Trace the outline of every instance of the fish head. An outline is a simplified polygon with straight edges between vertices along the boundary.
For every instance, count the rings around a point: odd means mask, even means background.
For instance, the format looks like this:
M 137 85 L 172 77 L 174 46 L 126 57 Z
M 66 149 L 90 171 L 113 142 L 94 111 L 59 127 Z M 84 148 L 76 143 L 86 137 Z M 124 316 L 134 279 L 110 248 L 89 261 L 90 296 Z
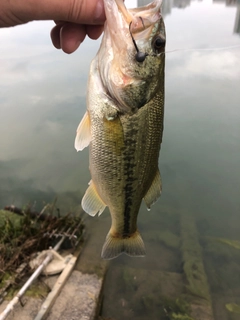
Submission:
M 99 69 L 101 79 L 106 91 L 110 97 L 117 101 L 119 110 L 124 113 L 134 113 L 154 97 L 161 86 L 163 87 L 164 77 L 165 45 L 166 40 L 164 23 L 162 18 L 160 9 L 162 0 L 156 0 L 146 6 L 134 9 L 127 9 L 122 0 L 104 0 L 106 19 L 104 33 L 101 46 L 98 53 Z

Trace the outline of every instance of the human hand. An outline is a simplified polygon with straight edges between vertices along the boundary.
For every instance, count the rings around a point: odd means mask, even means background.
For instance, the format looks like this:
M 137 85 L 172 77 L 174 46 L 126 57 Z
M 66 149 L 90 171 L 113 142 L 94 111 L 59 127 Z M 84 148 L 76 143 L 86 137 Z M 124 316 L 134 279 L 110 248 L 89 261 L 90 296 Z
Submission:
M 105 20 L 105 16 L 103 2 L 102 0 L 19 0 L 10 1 L 8 0 L 1 0 L 0 7 L 0 27 L 7 27 L 14 26 L 36 20 L 55 20 L 56 25 L 51 32 L 51 37 L 53 44 L 56 48 L 61 49 L 67 53 L 71 53 L 75 51 L 83 41 L 87 35 L 92 39 L 97 39 L 101 34 L 103 30 L 103 24 Z

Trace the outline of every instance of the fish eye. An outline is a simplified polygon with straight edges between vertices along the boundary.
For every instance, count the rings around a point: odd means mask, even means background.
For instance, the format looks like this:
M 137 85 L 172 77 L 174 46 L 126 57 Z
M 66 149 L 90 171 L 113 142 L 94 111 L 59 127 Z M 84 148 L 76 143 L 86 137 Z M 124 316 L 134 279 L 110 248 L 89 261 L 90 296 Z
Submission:
M 155 50 L 158 50 L 164 47 L 165 47 L 165 43 L 166 43 L 165 39 L 159 36 L 158 36 L 154 39 L 153 43 Z

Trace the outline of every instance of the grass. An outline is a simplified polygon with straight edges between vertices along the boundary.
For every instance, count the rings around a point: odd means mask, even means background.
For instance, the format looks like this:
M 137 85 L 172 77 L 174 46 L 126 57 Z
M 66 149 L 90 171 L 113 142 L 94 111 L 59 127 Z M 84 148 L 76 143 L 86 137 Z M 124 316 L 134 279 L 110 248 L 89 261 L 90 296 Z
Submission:
M 77 217 L 70 213 L 60 217 L 56 213 L 54 204 L 53 206 L 49 205 L 44 213 L 44 215 L 31 212 L 31 208 L 28 206 L 24 209 L 20 210 L 20 215 L 9 211 L 0 210 L 0 294 L 0 299 L 3 292 L 9 284 L 14 285 L 22 277 L 30 271 L 28 264 L 33 253 L 48 249 L 51 245 L 53 247 L 59 240 L 54 234 L 58 233 L 60 235 L 70 229 L 74 230 L 78 224 L 79 227 L 75 235 L 80 238 L 84 229 L 80 216 Z M 72 246 L 74 246 L 74 242 L 72 242 Z

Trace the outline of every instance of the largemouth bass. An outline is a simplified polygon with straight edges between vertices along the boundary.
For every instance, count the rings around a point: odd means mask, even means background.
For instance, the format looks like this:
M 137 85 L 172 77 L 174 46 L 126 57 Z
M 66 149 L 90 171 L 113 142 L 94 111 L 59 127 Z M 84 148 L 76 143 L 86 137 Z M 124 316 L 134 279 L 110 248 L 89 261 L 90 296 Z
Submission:
M 104 0 L 106 19 L 104 33 L 99 51 L 91 64 L 88 86 L 87 103 L 87 110 L 78 127 L 75 142 L 75 147 L 78 151 L 83 149 L 89 145 L 91 182 L 82 200 L 82 207 L 91 216 L 102 213 L 107 205 L 111 214 L 112 224 L 102 250 L 102 259 L 112 259 L 123 253 L 133 256 L 145 256 L 144 244 L 137 228 L 137 215 L 143 198 L 148 208 L 157 200 L 161 193 L 161 181 L 158 166 L 158 160 L 163 131 L 164 99 L 165 29 L 163 20 L 160 12 L 161 0 L 156 0 L 144 7 L 128 10 L 122 0 Z

